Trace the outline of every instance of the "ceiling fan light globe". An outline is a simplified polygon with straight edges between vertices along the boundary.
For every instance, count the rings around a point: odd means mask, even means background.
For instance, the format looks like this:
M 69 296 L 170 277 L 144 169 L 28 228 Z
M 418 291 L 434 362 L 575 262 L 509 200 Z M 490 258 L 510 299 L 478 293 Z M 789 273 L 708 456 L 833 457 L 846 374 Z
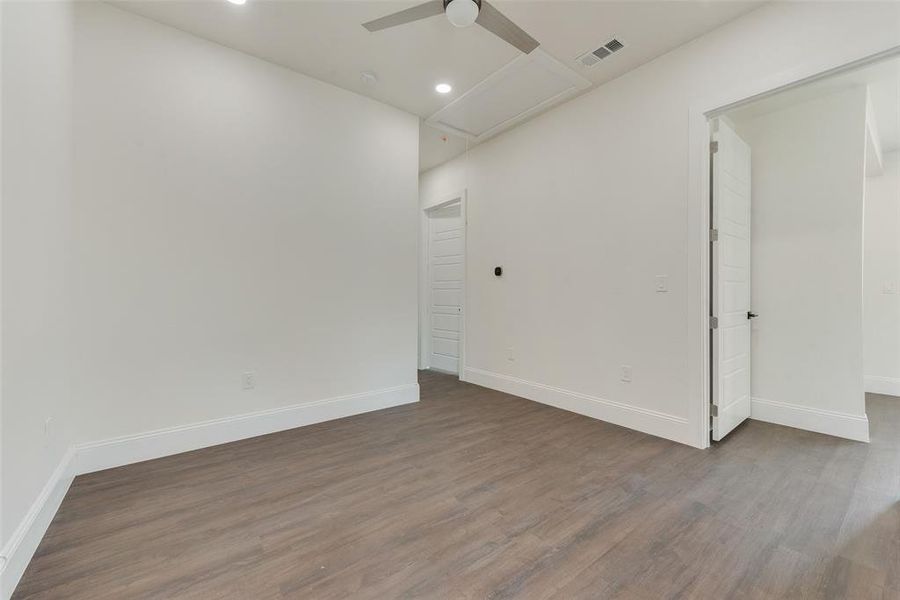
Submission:
M 479 5 L 473 0 L 451 0 L 446 6 L 445 11 L 448 19 L 455 27 L 467 27 L 474 24 L 479 14 Z

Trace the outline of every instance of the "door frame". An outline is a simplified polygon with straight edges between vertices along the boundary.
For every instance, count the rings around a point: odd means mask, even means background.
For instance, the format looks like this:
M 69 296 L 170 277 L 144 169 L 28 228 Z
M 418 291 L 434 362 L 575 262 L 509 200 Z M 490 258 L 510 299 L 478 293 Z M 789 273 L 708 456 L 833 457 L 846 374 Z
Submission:
M 783 91 L 843 72 L 849 71 L 883 60 L 900 56 L 900 45 L 873 54 L 864 54 L 854 60 L 836 64 L 826 58 L 816 57 L 807 63 L 756 81 L 742 81 L 729 88 L 721 88 L 715 92 L 700 96 L 689 108 L 688 225 L 688 309 L 687 320 L 690 334 L 688 343 L 690 399 L 688 419 L 693 425 L 693 446 L 707 449 L 710 445 L 710 426 L 711 378 L 709 326 L 711 285 L 709 251 L 710 211 L 710 160 L 711 120 L 732 109 Z
M 420 236 L 421 242 L 420 263 L 419 308 L 419 346 L 418 369 L 429 369 L 431 344 L 430 338 L 431 308 L 428 289 L 431 279 L 430 234 L 429 213 L 459 203 L 463 228 L 463 268 L 459 340 L 458 379 L 465 382 L 466 331 L 468 275 L 467 189 L 458 192 L 445 196 L 421 208 L 420 213 Z

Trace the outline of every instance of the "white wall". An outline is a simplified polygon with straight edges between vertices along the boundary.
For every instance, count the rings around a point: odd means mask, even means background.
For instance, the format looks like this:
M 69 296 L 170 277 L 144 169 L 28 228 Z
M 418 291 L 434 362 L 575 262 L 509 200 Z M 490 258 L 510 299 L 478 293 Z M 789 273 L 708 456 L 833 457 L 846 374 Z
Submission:
M 884 171 L 882 175 L 866 178 L 865 186 L 864 255 L 864 346 L 866 391 L 900 396 L 900 152 L 894 151 L 882 155 Z
M 71 68 L 71 6 L 52 2 L 29 3 L 3 2 L 0 8 L 2 15 L 2 226 L 2 311 L 0 315 L 2 342 L 0 457 L 2 484 L 0 519 L 0 556 L 6 556 L 13 545 L 21 545 L 21 524 L 28 518 L 31 505 L 41 493 L 72 441 L 68 359 L 69 289 L 68 271 L 71 231 L 71 155 L 70 132 Z M 9 569 L 0 564 L 0 596 L 10 591 Z M 45 420 L 52 419 L 45 436 Z
M 418 119 L 407 113 L 103 4 L 83 1 L 73 7 L 30 2 L 26 10 L 3 4 L 3 500 L 4 536 L 37 514 L 17 548 L 7 549 L 16 565 L 4 574 L 4 595 L 10 591 L 56 508 L 40 491 L 45 484 L 64 493 L 72 474 L 418 399 L 416 349 Z M 242 390 L 242 372 L 256 372 L 256 389 Z M 45 443 L 42 423 L 52 416 L 52 437 Z M 75 150 L 69 176 L 70 139 Z M 74 37 L 67 33 L 74 10 Z
M 78 7 L 76 45 L 77 230 L 76 235 L 78 342 L 83 345 L 76 384 L 84 417 L 77 428 L 80 440 L 92 440 L 416 382 L 416 212 L 418 120 L 409 114 L 104 5 L 91 4 Z M 256 371 L 257 390 L 241 390 L 241 372 Z
M 691 322 L 700 307 L 687 300 L 699 294 L 700 266 L 689 261 L 693 194 L 699 182 L 689 180 L 690 114 L 697 103 L 736 89 L 758 91 L 896 46 L 900 40 L 900 5 L 847 3 L 778 3 L 765 6 L 540 117 L 471 150 L 466 168 L 465 156 L 421 174 L 420 200 L 424 206 L 459 189 L 468 189 L 468 264 L 467 379 L 698 446 L 703 435 L 692 376 L 703 360 Z M 656 275 L 668 275 L 669 292 L 655 292 Z M 620 365 L 633 366 L 633 383 L 620 382 Z M 491 274 L 494 264 L 503 264 L 505 276 L 498 280 Z M 514 348 L 515 361 L 507 360 L 507 348 Z
M 765 114 L 740 125 L 739 130 L 752 149 L 752 307 L 760 316 L 753 322 L 751 387 L 755 413 L 777 402 L 859 416 L 865 415 L 863 380 L 862 302 L 863 192 L 865 150 L 866 88 L 857 87 Z

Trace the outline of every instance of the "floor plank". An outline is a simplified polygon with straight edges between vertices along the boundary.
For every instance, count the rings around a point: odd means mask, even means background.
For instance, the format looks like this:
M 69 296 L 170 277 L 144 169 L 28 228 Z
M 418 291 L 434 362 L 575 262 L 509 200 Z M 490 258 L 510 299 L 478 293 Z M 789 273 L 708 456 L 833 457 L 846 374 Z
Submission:
M 15 593 L 13 599 L 234 598 L 456 598 L 615 599 L 702 598 L 897 598 L 900 587 L 900 399 L 870 394 L 867 402 L 873 440 L 868 445 L 758 422 L 748 422 L 711 450 L 701 451 L 424 371 L 420 376 L 422 402 L 78 477 L 73 485 Z

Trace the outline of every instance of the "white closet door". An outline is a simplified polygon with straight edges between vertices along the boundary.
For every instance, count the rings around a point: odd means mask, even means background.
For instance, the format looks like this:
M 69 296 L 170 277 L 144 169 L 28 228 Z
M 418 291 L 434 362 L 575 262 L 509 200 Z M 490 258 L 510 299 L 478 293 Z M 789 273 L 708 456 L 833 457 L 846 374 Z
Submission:
M 464 264 L 464 227 L 460 204 L 456 204 L 429 212 L 429 286 L 430 348 L 429 363 L 432 368 L 453 373 L 459 373 L 461 319 L 462 319 Z
M 751 192 L 750 188 L 751 158 L 750 147 L 725 123 L 719 120 L 713 137 L 715 150 L 712 156 L 713 227 L 718 233 L 717 241 L 712 242 L 713 278 L 713 309 L 719 325 L 713 331 L 713 402 L 712 435 L 714 440 L 720 440 L 750 416 L 751 402 L 751 304 Z

